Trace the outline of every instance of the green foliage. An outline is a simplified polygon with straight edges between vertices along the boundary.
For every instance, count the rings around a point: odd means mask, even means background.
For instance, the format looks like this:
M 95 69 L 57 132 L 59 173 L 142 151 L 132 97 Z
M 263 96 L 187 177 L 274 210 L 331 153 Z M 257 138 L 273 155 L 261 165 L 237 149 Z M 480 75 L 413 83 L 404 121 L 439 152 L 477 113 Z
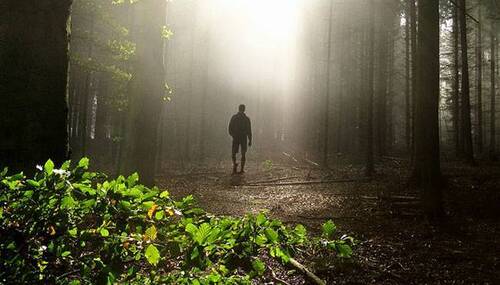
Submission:
M 316 246 L 331 250 L 341 257 L 349 257 L 352 253 L 353 238 L 333 239 L 332 221 L 325 223 L 322 238 L 309 238 L 304 226 L 298 225 L 294 228 L 284 225 L 281 221 L 269 219 L 265 214 L 250 215 L 240 218 L 211 215 L 198 208 L 192 196 L 188 196 L 179 201 L 172 200 L 168 191 L 141 185 L 137 174 L 110 180 L 103 174 L 88 171 L 89 159 L 83 158 L 72 168 L 67 161 L 58 170 L 52 161 L 47 161 L 32 178 L 28 178 L 21 173 L 7 177 L 6 169 L 0 173 L 0 266 L 0 280 L 23 283 L 68 284 L 120 283 L 139 284 L 251 284 L 251 279 L 260 278 L 266 271 L 266 265 L 257 257 L 265 253 L 285 263 L 301 248 Z
M 262 164 L 262 168 L 266 171 L 271 171 L 273 169 L 274 165 L 272 161 L 270 160 L 265 160 Z
M 162 29 L 162 38 L 166 39 L 170 39 L 174 34 L 172 30 L 166 26 L 163 26 Z

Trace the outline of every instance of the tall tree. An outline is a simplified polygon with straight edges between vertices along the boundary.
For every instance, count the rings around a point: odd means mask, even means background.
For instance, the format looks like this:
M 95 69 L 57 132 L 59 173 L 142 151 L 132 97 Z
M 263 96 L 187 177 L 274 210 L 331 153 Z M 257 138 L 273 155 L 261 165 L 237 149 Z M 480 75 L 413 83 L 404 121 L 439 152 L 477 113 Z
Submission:
M 418 19 L 419 27 L 418 31 L 417 76 L 416 120 L 415 121 L 415 149 L 414 172 L 416 180 L 423 190 L 422 197 L 422 202 L 424 209 L 428 216 L 433 217 L 439 217 L 442 213 L 442 195 L 440 186 L 441 182 L 440 157 L 439 136 L 439 76 L 440 72 L 439 55 L 439 34 L 440 30 L 439 19 L 439 1 L 431 0 L 420 0 L 418 7 Z
M 455 154 L 458 158 L 463 152 L 463 145 L 461 140 L 460 131 L 460 86 L 459 59 L 459 32 L 458 13 L 459 15 L 458 7 L 454 7 L 453 16 L 453 24 L 452 28 L 453 40 L 453 69 L 452 98 L 452 118 L 453 130 L 455 149 Z
M 165 88 L 165 82 L 163 60 L 163 46 L 162 29 L 164 25 L 166 12 L 165 1 L 140 1 L 133 7 L 135 13 L 136 25 L 133 31 L 137 46 L 135 62 L 135 74 L 131 83 L 127 126 L 126 133 L 126 145 L 124 149 L 125 165 L 125 172 L 137 171 L 140 175 L 142 182 L 146 185 L 153 185 L 154 181 L 156 162 L 158 127 Z
M 374 171 L 373 137 L 373 122 L 374 88 L 374 27 L 375 23 L 374 14 L 374 0 L 370 0 L 369 19 L 369 32 L 368 39 L 369 43 L 368 52 L 368 85 L 367 100 L 366 109 L 367 113 L 366 120 L 366 139 L 365 168 L 365 174 L 370 177 Z
M 477 78 L 476 87 L 476 110 L 477 126 L 476 141 L 478 149 L 478 153 L 481 154 L 483 153 L 483 110 L 482 103 L 483 105 L 482 94 L 482 76 L 483 70 L 482 65 L 483 61 L 482 40 L 482 1 L 478 0 L 478 7 L 477 5 L 478 13 L 478 18 L 479 22 L 477 25 L 478 29 L 476 33 L 476 56 L 477 60 L 476 65 L 476 80 Z
M 416 106 L 416 96 L 417 74 L 417 69 L 416 71 L 417 65 L 417 17 L 415 0 L 409 0 L 410 19 L 411 23 L 410 27 L 411 43 L 411 56 L 412 72 L 412 76 L 411 87 L 412 85 L 411 94 L 411 104 L 412 108 L 411 112 L 412 116 L 412 130 L 411 134 L 412 138 L 412 156 L 415 152 L 414 150 L 415 128 Z M 413 162 L 413 156 L 412 159 Z
M 489 151 L 489 155 L 490 159 L 495 160 L 496 158 L 496 56 L 496 48 L 497 44 L 496 33 L 497 33 L 496 26 L 497 23 L 492 18 L 491 22 L 490 43 L 491 65 L 490 64 L 491 69 L 490 78 L 491 78 L 490 97 L 490 132 Z
M 0 132 L 2 136 L 0 143 L 0 165 L 8 165 L 15 169 L 24 168 L 31 171 L 36 163 L 40 163 L 49 158 L 57 162 L 61 162 L 67 158 L 67 142 L 68 138 L 67 129 L 67 103 L 66 99 L 68 71 L 68 22 L 72 0 L 45 0 L 31 1 L 3 0 L 0 9 L 1 44 L 0 51 L 0 105 L 3 109 L 0 113 Z
M 411 66 L 410 39 L 410 8 L 409 2 L 407 2 L 405 14 L 405 139 L 406 149 L 409 153 L 411 149 L 411 102 L 411 72 L 410 74 Z
M 467 162 L 473 162 L 474 159 L 473 154 L 472 131 L 471 126 L 471 116 L 470 93 L 469 73 L 468 54 L 468 43 L 466 13 L 467 15 L 466 6 L 466 0 L 460 0 L 459 9 L 459 17 L 461 41 L 462 76 L 461 87 L 462 93 L 461 99 L 462 135 L 464 147 L 464 151 L 463 155 Z
M 333 0 L 330 0 L 329 9 L 328 32 L 327 53 L 326 78 L 327 82 L 326 87 L 324 113 L 324 120 L 323 157 L 323 165 L 328 167 L 329 145 L 329 138 L 330 134 L 329 130 L 330 108 L 330 103 L 331 81 L 331 69 L 332 47 L 333 9 Z

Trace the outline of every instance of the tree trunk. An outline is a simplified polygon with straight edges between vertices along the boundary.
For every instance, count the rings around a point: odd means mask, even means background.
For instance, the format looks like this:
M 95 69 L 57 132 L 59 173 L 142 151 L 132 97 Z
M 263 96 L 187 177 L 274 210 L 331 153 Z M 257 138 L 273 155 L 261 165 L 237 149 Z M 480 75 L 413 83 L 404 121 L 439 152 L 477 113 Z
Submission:
M 442 204 L 440 160 L 439 139 L 439 92 L 440 88 L 439 83 L 440 66 L 439 61 L 439 2 L 434 0 L 419 0 L 419 6 L 418 21 L 419 25 L 418 36 L 418 41 L 417 88 L 416 108 L 415 145 L 414 175 L 423 191 L 422 196 L 422 201 L 425 212 L 430 217 L 439 217 L 443 214 Z
M 468 54 L 467 55 L 468 48 L 466 14 L 466 0 L 460 0 L 459 17 L 461 40 L 461 48 L 462 70 L 462 80 L 461 84 L 462 94 L 461 114 L 462 118 L 462 134 L 464 146 L 464 158 L 467 162 L 472 163 L 474 159 L 473 154 L 473 148 L 471 124 L 471 117 L 470 96 Z
M 482 44 L 482 17 L 481 0 L 478 0 L 478 19 L 479 17 L 478 29 L 476 33 L 476 56 L 477 60 L 476 65 L 477 81 L 476 86 L 477 84 L 476 92 L 477 90 L 476 114 L 477 122 L 477 132 L 476 141 L 478 149 L 478 153 L 482 155 L 484 146 L 483 143 L 483 110 L 482 106 L 483 102 L 482 97 L 482 61 L 483 57 Z
M 330 116 L 329 112 L 331 84 L 331 52 L 332 41 L 333 9 L 333 0 L 330 0 L 329 11 L 328 41 L 327 46 L 328 51 L 327 52 L 327 63 L 326 80 L 327 82 L 326 87 L 324 113 L 324 131 L 323 136 L 324 134 L 323 143 L 323 165 L 327 167 L 328 166 L 329 146 L 329 116 Z
M 454 7 L 453 20 L 453 75 L 452 112 L 453 132 L 453 136 L 455 147 L 455 154 L 458 158 L 463 152 L 460 136 L 460 121 L 459 117 L 460 113 L 459 87 L 460 83 L 459 64 L 459 35 L 458 12 L 458 7 Z
M 129 110 L 127 126 L 127 139 L 125 153 L 126 173 L 138 171 L 142 183 L 148 186 L 152 186 L 154 181 L 156 162 L 158 128 L 164 93 L 164 68 L 162 60 L 163 56 L 163 40 L 161 36 L 161 30 L 165 20 L 165 4 L 158 1 L 142 1 L 135 4 L 137 24 L 136 29 L 132 32 L 137 44 L 137 48 L 134 69 L 135 73 L 131 83 L 131 90 L 129 102 Z
M 370 0 L 370 8 L 368 13 L 370 13 L 369 20 L 369 25 L 370 29 L 368 37 L 369 44 L 368 57 L 368 87 L 367 102 L 366 106 L 367 110 L 366 123 L 366 142 L 365 173 L 367 177 L 373 175 L 374 169 L 373 146 L 373 114 L 374 82 L 374 27 L 375 23 L 374 18 L 374 0 Z
M 0 12 L 1 23 L 0 28 L 1 45 L 0 50 L 0 105 L 3 109 L 0 113 L 0 132 L 2 136 L 0 143 L 0 166 L 9 166 L 15 171 L 22 169 L 29 173 L 33 171 L 35 164 L 40 164 L 49 158 L 59 163 L 67 159 L 68 143 L 67 120 L 68 109 L 66 96 L 67 92 L 68 72 L 68 50 L 69 44 L 68 29 L 68 22 L 72 0 L 46 0 L 30 1 L 4 0 Z
M 411 150 L 411 134 L 412 136 L 411 127 L 411 96 L 411 84 L 410 82 L 411 78 L 411 74 L 410 72 L 411 68 L 410 37 L 410 10 L 408 4 L 405 15 L 405 143 L 406 149 L 410 154 Z
M 415 0 L 409 0 L 410 8 L 411 29 L 410 30 L 411 37 L 411 56 L 412 70 L 412 74 L 411 87 L 412 85 L 411 94 L 411 103 L 412 111 L 411 109 L 412 121 L 412 126 L 411 135 L 412 139 L 411 146 L 412 152 L 411 159 L 413 163 L 415 151 L 415 142 L 414 144 L 415 136 L 416 102 L 417 68 L 417 17 Z
M 490 44 L 491 54 L 491 72 L 490 76 L 491 80 L 490 97 L 490 131 L 489 152 L 489 156 L 491 160 L 496 160 L 496 98 L 496 47 L 497 43 L 496 36 L 496 23 L 493 19 L 491 22 L 491 33 L 490 37 L 491 37 L 490 41 L 491 45 Z

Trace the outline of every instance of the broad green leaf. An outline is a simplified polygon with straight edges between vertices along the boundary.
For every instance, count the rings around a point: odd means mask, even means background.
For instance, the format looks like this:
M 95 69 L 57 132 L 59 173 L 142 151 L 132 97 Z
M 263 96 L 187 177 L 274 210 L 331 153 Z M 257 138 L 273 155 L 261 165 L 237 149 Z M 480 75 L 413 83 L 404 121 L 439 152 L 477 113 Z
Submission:
M 169 191 L 164 191 L 160 194 L 160 198 L 168 198 L 170 195 Z
M 79 168 L 88 169 L 89 163 L 89 159 L 86 157 L 83 158 L 79 161 L 78 166 Z
M 196 259 L 199 255 L 199 251 L 198 247 L 195 247 L 191 253 L 190 257 L 192 261 L 193 260 Z
M 267 220 L 267 219 L 264 213 L 259 213 L 256 218 L 256 222 L 257 226 L 262 226 Z
M 61 209 L 72 209 L 75 205 L 76 204 L 74 199 L 70 196 L 65 196 L 61 201 Z
M 71 161 L 69 160 L 68 160 L 64 162 L 61 167 L 62 170 L 69 170 L 69 169 L 71 165 Z
M 146 228 L 145 235 L 148 240 L 154 241 L 157 237 L 157 230 L 155 226 L 153 224 L 152 226 L 147 229 Z
M 24 193 L 24 197 L 28 198 L 29 199 L 33 196 L 34 192 L 35 191 L 29 190 L 25 192 Z
M 73 237 L 75 237 L 77 235 L 78 231 L 76 227 L 74 228 L 73 228 L 69 230 L 68 231 L 69 234 Z
M 51 175 L 53 171 L 54 167 L 54 165 L 53 161 L 49 159 L 49 161 L 48 159 L 44 166 L 44 170 L 47 175 Z
M 266 269 L 265 263 L 261 261 L 261 260 L 257 258 L 252 262 L 252 266 L 253 270 L 258 274 L 256 275 L 262 276 Z
M 147 248 L 145 254 L 145 256 L 148 262 L 151 264 L 156 266 L 160 260 L 160 255 L 159 251 L 154 245 L 150 244 Z
M 271 228 L 266 228 L 265 230 L 265 234 L 268 240 L 269 240 L 273 243 L 276 243 L 278 240 L 278 233 L 274 230 Z
M 109 231 L 105 228 L 101 228 L 100 231 L 101 236 L 104 237 L 108 237 L 109 235 Z
M 158 220 L 162 220 L 164 217 L 164 213 L 166 212 L 162 211 L 157 211 L 155 214 L 155 219 Z
M 338 252 L 340 257 L 351 257 L 352 253 L 352 248 L 347 244 L 342 243 L 338 243 L 336 246 L 336 248 Z
M 336 225 L 330 220 L 329 220 L 323 224 L 322 227 L 322 231 L 323 235 L 327 237 L 327 238 L 331 238 L 334 233 L 335 233 L 336 229 Z
M 61 253 L 61 257 L 65 257 L 70 255 L 72 253 L 69 251 L 65 251 Z
M 207 223 L 203 223 L 199 228 L 195 235 L 194 239 L 198 244 L 202 245 L 210 234 L 211 228 L 211 226 Z
M 194 237 L 194 236 L 198 230 L 198 228 L 193 224 L 190 223 L 185 226 L 185 228 L 186 232 L 190 233 L 193 237 Z
M 38 187 L 36 188 L 40 187 L 40 183 L 37 181 L 30 179 L 26 180 L 26 181 L 28 184 L 29 185 L 33 187 Z
M 268 240 L 264 235 L 261 234 L 256 237 L 255 242 L 257 245 L 262 246 L 266 244 Z
M 5 177 L 7 175 L 8 171 L 8 167 L 4 167 L 2 171 L 0 173 L 0 178 Z
M 137 172 L 134 173 L 127 178 L 127 183 L 128 187 L 134 187 L 138 181 L 139 180 L 139 176 Z
M 303 225 L 299 224 L 295 227 L 295 229 L 294 230 L 296 235 L 303 238 L 306 236 L 307 232 L 306 228 Z

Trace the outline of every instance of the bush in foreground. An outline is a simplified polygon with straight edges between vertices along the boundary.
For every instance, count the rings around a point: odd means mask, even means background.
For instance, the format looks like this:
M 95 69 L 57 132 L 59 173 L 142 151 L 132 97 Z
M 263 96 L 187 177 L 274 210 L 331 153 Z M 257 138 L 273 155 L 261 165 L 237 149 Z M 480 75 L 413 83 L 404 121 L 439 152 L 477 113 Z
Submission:
M 287 264 L 301 248 L 320 247 L 334 252 L 338 257 L 350 257 L 352 238 L 334 239 L 335 226 L 330 220 L 324 224 L 322 237 L 309 238 L 305 227 L 301 225 L 290 227 L 277 220 L 271 220 L 264 214 L 246 216 L 242 218 L 210 215 L 196 205 L 192 196 L 188 196 L 179 201 L 173 201 L 168 192 L 138 184 L 138 174 L 110 180 L 103 174 L 88 171 L 89 160 L 84 158 L 73 168 L 68 161 L 56 170 L 52 161 L 47 161 L 31 179 L 21 173 L 7 177 L 7 169 L 0 173 L 0 283 L 44 283 L 73 284 L 106 283 L 153 284 L 157 283 L 178 284 L 248 284 L 264 275 L 269 268 L 258 256 L 267 255 Z

